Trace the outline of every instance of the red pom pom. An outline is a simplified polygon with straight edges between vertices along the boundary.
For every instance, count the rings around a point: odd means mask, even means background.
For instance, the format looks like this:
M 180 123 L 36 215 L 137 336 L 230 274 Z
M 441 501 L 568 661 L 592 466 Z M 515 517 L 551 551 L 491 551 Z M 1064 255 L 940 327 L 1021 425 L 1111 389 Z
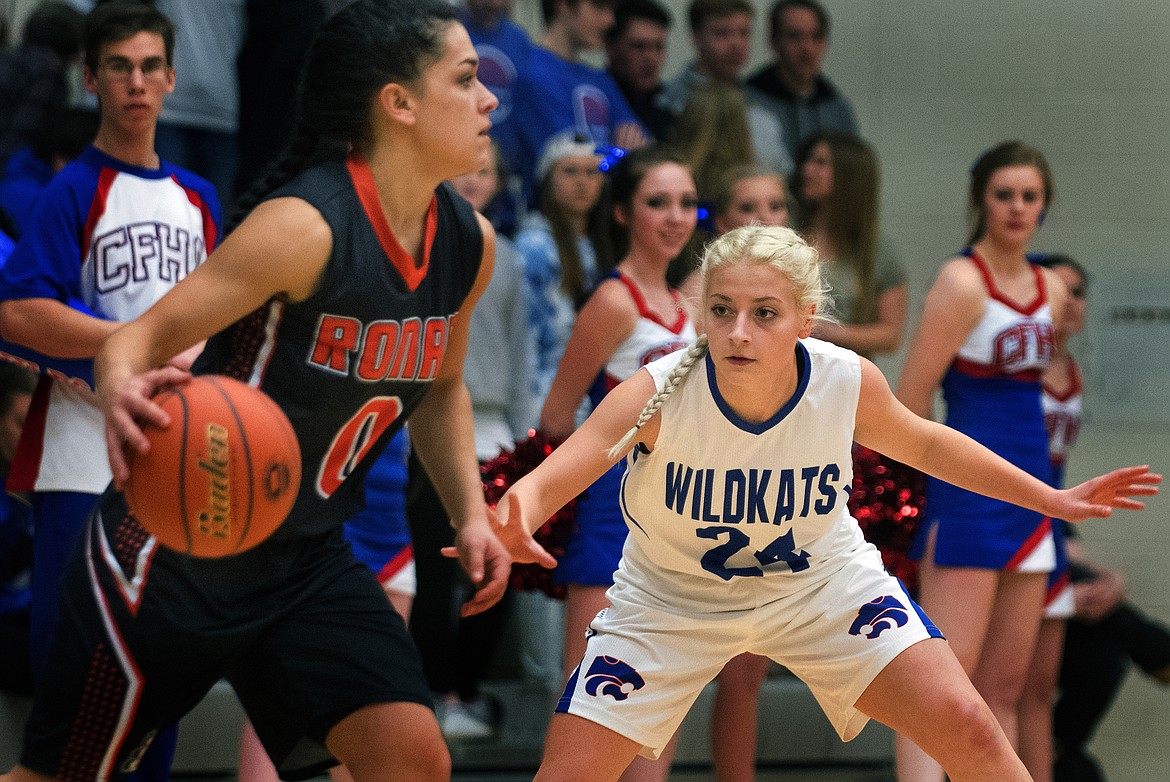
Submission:
M 481 465 L 481 477 L 486 501 L 491 508 L 496 505 L 507 489 L 538 466 L 562 441 L 549 438 L 537 431 L 529 430 L 529 437 L 517 444 L 512 451 L 505 450 L 493 459 Z M 563 556 L 567 542 L 575 527 L 575 500 L 568 503 L 533 533 L 533 539 L 557 559 Z M 539 590 L 556 599 L 564 599 L 565 586 L 553 583 L 551 570 L 536 564 L 512 564 L 510 588 L 524 591 Z
M 853 449 L 854 478 L 848 506 L 851 514 L 856 518 L 866 539 L 878 548 L 888 572 L 903 581 L 909 591 L 914 592 L 917 587 L 917 562 L 909 558 L 908 553 L 917 525 L 925 510 L 925 477 L 923 473 L 856 443 Z

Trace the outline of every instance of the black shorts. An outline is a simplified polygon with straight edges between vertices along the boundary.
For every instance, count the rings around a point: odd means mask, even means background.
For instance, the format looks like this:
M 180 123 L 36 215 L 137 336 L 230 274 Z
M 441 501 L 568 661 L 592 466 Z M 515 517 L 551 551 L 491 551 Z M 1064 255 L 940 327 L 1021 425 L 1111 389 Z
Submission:
M 161 548 L 127 512 L 121 494 L 107 493 L 87 523 L 85 539 L 63 577 L 59 622 L 43 680 L 26 730 L 22 765 L 66 782 L 98 780 L 133 769 L 158 728 L 172 723 L 195 706 L 220 677 L 230 680 L 264 745 L 284 779 L 309 778 L 336 763 L 325 748 L 325 736 L 340 720 L 363 706 L 385 702 L 432 704 L 419 656 L 402 620 L 392 608 L 371 571 L 354 560 L 340 528 L 319 537 L 268 542 L 240 555 L 216 560 L 195 559 Z

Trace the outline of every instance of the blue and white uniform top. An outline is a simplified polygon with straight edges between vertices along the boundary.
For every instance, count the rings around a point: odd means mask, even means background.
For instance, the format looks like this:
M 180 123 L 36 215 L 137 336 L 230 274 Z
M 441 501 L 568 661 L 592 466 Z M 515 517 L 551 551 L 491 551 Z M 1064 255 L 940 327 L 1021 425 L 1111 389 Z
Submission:
M 220 235 L 220 207 L 212 185 L 201 178 L 164 161 L 157 170 L 132 166 L 91 147 L 61 171 L 40 196 L 27 229 L 0 273 L 0 299 L 49 298 L 106 320 L 129 321 L 141 314 L 205 260 Z M 87 386 L 43 377 L 35 395 L 8 482 L 13 490 L 101 492 L 112 478 L 106 460 L 93 455 L 105 453 L 104 424 Z
M 797 343 L 798 385 L 792 396 L 770 420 L 755 424 L 741 419 L 721 397 L 711 356 L 698 363 L 662 407 L 660 430 L 652 454 L 639 446 L 630 454 L 620 497 L 629 532 L 613 590 L 628 595 L 632 591 L 648 604 L 696 613 L 744 610 L 798 593 L 838 571 L 869 545 L 846 507 L 852 480 L 851 449 L 861 382 L 861 362 L 854 352 L 811 338 Z M 680 352 L 654 362 L 647 367 L 659 390 L 684 353 Z
M 1039 267 L 1032 267 L 1037 289 L 1036 297 L 1026 305 L 1013 301 L 998 290 L 985 262 L 972 251 L 970 258 L 980 272 L 987 288 L 988 299 L 984 314 L 958 351 L 951 369 L 958 376 L 982 379 L 1001 378 L 1038 383 L 1041 374 L 1051 360 L 1055 343 L 1053 321 L 1042 271 Z
M 658 359 L 690 345 L 696 339 L 696 331 L 684 308 L 679 305 L 676 319 L 670 323 L 663 322 L 649 307 L 636 285 L 628 278 L 615 269 L 606 276 L 616 279 L 626 287 L 635 302 L 639 316 L 633 331 L 615 350 L 605 364 L 590 393 L 592 403 L 595 408 L 607 393 L 643 367 Z M 672 290 L 675 302 L 679 303 L 679 294 Z

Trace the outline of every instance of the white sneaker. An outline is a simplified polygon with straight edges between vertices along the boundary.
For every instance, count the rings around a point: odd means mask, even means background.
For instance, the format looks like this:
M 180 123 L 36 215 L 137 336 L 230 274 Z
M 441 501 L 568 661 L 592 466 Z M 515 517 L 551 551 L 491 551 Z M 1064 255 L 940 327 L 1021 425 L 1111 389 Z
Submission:
M 440 722 L 440 731 L 445 738 L 454 740 L 481 739 L 489 738 L 494 735 L 494 731 L 490 724 L 472 713 L 465 704 L 457 700 L 445 704 L 444 713 Z

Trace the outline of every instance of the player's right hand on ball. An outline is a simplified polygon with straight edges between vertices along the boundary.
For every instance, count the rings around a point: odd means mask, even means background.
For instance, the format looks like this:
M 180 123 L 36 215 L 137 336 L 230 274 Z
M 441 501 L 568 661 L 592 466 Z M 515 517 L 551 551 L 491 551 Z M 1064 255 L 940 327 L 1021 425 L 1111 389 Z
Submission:
M 153 401 L 153 397 L 162 391 L 190 381 L 191 373 L 173 366 L 164 366 L 120 381 L 111 381 L 99 386 L 98 395 L 105 419 L 107 451 L 115 488 L 122 489 L 129 475 L 128 456 L 131 452 L 145 453 L 149 448 L 149 441 L 143 431 L 146 426 L 165 428 L 170 425 L 170 417 Z

